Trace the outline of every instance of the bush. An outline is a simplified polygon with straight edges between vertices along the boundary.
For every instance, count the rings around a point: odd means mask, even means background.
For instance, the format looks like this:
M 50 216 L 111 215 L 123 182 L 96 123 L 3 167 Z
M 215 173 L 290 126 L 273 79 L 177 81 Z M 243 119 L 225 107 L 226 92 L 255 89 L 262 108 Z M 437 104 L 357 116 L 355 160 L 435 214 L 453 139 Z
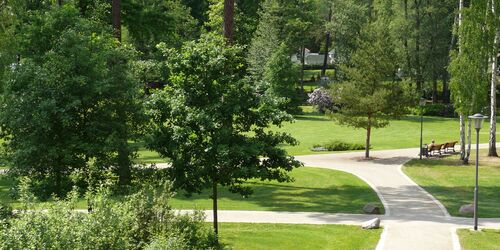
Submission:
M 168 201 L 172 195 L 167 184 L 161 187 L 154 187 L 150 186 L 117 202 L 113 202 L 109 197 L 108 192 L 100 192 L 96 195 L 88 195 L 88 199 L 92 200 L 93 208 L 91 213 L 85 213 L 73 210 L 78 199 L 78 192 L 72 190 L 67 201 L 58 201 L 46 211 L 34 210 L 28 212 L 22 211 L 14 218 L 7 221 L 0 221 L 0 249 L 212 249 L 216 247 L 215 236 L 204 222 L 204 216 L 200 211 L 193 214 L 178 215 L 169 208 Z
M 0 206 L 0 221 L 6 219 L 8 219 L 12 217 L 13 213 L 12 207 L 10 205 L 1 203 Z
M 423 115 L 428 116 L 450 117 L 456 117 L 454 106 L 451 104 L 436 103 L 434 104 L 428 104 L 423 107 Z M 421 111 L 420 112 L 420 107 L 416 107 L 412 109 L 411 110 L 411 114 L 414 115 L 420 115 Z
M 365 148 L 365 144 L 348 143 L 336 140 L 335 141 L 331 141 L 326 143 L 313 145 L 313 148 L 323 148 L 327 151 L 339 151 L 358 150 L 364 150 Z
M 318 111 L 323 113 L 328 110 L 332 110 L 333 106 L 333 100 L 329 93 L 324 89 L 322 88 L 316 88 L 312 93 L 308 94 L 309 100 L 308 98 L 308 103 L 313 105 L 317 107 Z

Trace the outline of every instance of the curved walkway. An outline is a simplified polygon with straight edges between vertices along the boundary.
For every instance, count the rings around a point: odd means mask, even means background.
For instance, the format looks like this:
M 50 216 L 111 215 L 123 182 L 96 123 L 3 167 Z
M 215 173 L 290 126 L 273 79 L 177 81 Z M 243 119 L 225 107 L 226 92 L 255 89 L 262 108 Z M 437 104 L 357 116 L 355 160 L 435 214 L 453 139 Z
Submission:
M 236 211 L 219 211 L 219 221 L 224 222 L 286 223 L 311 224 L 349 224 L 358 225 L 365 221 L 377 217 L 381 218 L 384 231 L 377 249 L 399 250 L 404 249 L 443 250 L 460 248 L 456 232 L 456 228 L 471 228 L 472 219 L 468 218 L 451 217 L 441 203 L 414 182 L 401 171 L 402 165 L 417 155 L 419 149 L 400 149 L 396 150 L 375 151 L 371 152 L 373 159 L 367 161 L 363 158 L 364 152 L 301 156 L 295 157 L 308 166 L 339 170 L 351 173 L 366 181 L 377 193 L 385 207 L 386 214 L 381 216 L 344 214 L 280 212 Z M 480 227 L 500 228 L 500 219 L 480 219 Z M 212 218 L 211 211 L 206 211 L 208 220 Z

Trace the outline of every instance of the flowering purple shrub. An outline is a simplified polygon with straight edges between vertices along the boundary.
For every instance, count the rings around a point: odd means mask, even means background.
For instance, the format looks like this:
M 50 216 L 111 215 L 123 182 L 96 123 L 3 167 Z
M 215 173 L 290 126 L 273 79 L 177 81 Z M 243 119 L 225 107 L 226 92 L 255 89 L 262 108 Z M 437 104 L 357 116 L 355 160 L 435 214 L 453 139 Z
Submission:
M 312 93 L 308 94 L 309 98 L 308 103 L 313 105 L 317 107 L 320 112 L 324 112 L 327 110 L 331 110 L 333 107 L 333 100 L 330 94 L 325 89 L 321 88 L 316 88 Z

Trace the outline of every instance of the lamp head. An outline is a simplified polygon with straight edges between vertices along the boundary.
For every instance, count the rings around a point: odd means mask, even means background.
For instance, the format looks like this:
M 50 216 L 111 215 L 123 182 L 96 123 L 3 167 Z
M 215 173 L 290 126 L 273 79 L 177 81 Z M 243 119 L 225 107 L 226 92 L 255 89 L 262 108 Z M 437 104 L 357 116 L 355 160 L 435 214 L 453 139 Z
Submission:
M 471 118 L 474 123 L 475 129 L 479 130 L 480 128 L 481 130 L 482 126 L 483 120 L 488 118 L 488 116 L 485 116 L 481 114 L 478 113 L 474 115 L 468 117 L 470 120 Z

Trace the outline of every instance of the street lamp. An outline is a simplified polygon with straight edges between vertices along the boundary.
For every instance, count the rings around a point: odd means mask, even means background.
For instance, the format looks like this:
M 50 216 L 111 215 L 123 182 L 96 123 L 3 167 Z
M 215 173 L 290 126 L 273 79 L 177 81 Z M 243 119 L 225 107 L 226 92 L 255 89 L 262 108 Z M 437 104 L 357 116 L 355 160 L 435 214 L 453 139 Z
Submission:
M 479 132 L 482 126 L 483 120 L 489 118 L 486 116 L 481 115 L 483 114 L 476 114 L 472 116 L 467 117 L 470 119 L 474 122 L 474 124 L 476 131 L 476 166 L 475 179 L 474 200 L 474 230 L 476 230 L 477 232 L 478 226 L 478 173 L 479 151 Z
M 426 99 L 424 98 L 420 98 L 419 104 L 420 108 L 421 119 L 420 120 L 421 124 L 420 139 L 420 160 L 422 159 L 423 149 L 423 112 L 424 114 L 423 107 L 424 107 L 426 103 Z

